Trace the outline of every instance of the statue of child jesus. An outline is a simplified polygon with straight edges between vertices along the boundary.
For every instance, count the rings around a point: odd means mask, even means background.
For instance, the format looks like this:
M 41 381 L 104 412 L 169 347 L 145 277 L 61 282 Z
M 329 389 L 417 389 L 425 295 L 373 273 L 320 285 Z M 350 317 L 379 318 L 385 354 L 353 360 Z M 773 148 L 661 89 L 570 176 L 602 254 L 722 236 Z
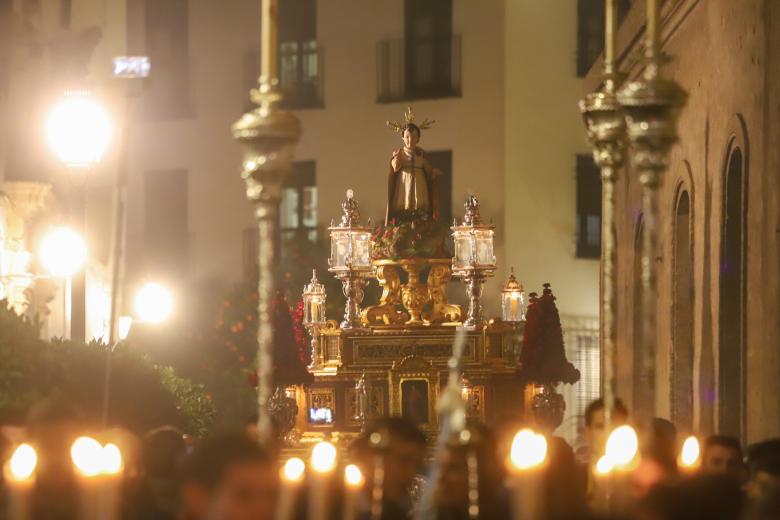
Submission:
M 394 219 L 398 221 L 425 220 L 439 221 L 439 208 L 438 191 L 434 180 L 442 173 L 432 166 L 422 149 L 417 146 L 420 139 L 421 128 L 412 122 L 407 122 L 403 127 L 399 128 L 404 145 L 393 152 L 388 179 L 388 201 L 385 225 Z

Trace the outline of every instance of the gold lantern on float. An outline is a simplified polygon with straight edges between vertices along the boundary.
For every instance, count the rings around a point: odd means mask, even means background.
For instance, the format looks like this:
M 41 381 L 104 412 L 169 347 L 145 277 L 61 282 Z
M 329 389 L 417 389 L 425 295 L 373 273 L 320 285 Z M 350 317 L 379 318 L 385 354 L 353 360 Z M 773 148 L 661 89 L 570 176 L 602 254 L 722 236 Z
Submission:
M 522 284 L 515 277 L 513 268 L 512 267 L 509 278 L 502 292 L 502 318 L 504 321 L 511 322 L 525 321 L 526 304 L 525 295 Z

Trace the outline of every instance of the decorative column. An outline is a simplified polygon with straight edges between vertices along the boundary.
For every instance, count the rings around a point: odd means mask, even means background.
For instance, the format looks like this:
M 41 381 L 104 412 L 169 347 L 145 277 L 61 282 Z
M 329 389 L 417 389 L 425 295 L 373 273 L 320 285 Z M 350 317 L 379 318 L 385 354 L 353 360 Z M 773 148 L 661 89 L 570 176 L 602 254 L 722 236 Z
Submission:
M 642 316 L 641 323 L 642 339 L 639 351 L 640 360 L 637 386 L 642 393 L 634 407 L 640 419 L 648 420 L 655 415 L 655 378 L 657 339 L 657 277 L 656 273 L 657 247 L 657 220 L 658 214 L 657 191 L 662 174 L 667 167 L 669 150 L 677 140 L 676 125 L 677 117 L 687 98 L 685 91 L 673 81 L 662 78 L 660 74 L 664 57 L 660 51 L 659 36 L 659 16 L 657 0 L 647 0 L 647 16 L 644 73 L 638 80 L 627 84 L 617 93 L 617 97 L 624 110 L 628 137 L 633 150 L 633 165 L 638 174 L 642 190 L 643 232 L 641 259 Z
M 258 245 L 258 434 L 261 441 L 270 439 L 272 434 L 267 405 L 272 393 L 272 346 L 273 340 L 272 317 L 272 302 L 274 294 L 273 270 L 277 236 L 278 210 L 281 198 L 283 180 L 292 170 L 292 151 L 301 134 L 300 122 L 293 113 L 281 109 L 277 106 L 281 96 L 277 71 L 277 0 L 262 0 L 261 24 L 261 48 L 262 58 L 259 88 L 251 90 L 250 95 L 257 107 L 243 115 L 232 127 L 233 137 L 243 145 L 244 151 L 242 178 L 246 181 L 246 197 L 254 204 L 259 236 Z
M 615 36 L 617 21 L 616 0 L 605 0 L 605 46 L 602 88 L 586 96 L 579 104 L 589 141 L 593 149 L 593 158 L 601 170 L 602 192 L 600 310 L 601 394 L 605 403 L 605 419 L 608 432 L 615 398 L 617 357 L 616 340 L 617 336 L 616 311 L 616 269 L 617 257 L 616 248 L 617 240 L 615 222 L 615 186 L 619 170 L 623 166 L 625 146 L 625 122 L 623 112 L 616 95 L 617 84 L 622 79 L 615 66 Z

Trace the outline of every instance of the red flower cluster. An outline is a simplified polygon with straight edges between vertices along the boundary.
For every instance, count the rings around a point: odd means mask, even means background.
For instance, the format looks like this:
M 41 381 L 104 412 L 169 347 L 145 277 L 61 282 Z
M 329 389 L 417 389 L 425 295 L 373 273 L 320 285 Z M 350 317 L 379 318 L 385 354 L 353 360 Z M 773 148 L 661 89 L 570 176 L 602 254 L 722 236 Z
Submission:
M 521 364 L 517 374 L 524 383 L 549 384 L 567 383 L 572 384 L 577 382 L 580 378 L 580 373 L 566 358 L 559 313 L 549 284 L 544 284 L 544 288 L 541 298 L 535 293 L 530 293 L 530 300 L 526 315 L 523 349 L 520 358 Z

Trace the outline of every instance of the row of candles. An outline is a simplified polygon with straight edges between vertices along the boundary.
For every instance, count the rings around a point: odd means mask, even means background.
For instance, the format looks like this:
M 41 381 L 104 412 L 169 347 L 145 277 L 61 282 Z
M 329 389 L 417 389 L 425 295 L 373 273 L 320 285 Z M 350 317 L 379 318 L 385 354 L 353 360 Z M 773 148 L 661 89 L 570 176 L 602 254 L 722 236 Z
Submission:
M 78 437 L 71 446 L 70 454 L 79 489 L 79 519 L 84 520 L 113 520 L 119 518 L 121 479 L 124 468 L 123 458 L 120 449 L 113 443 L 100 444 L 97 440 L 89 437 Z M 4 480 L 7 491 L 9 512 L 7 517 L 11 520 L 28 520 L 32 515 L 31 506 L 39 461 L 37 451 L 29 444 L 23 443 L 16 448 L 4 467 Z
M 97 440 L 87 437 L 80 437 L 71 446 L 71 456 L 80 491 L 80 519 L 85 520 L 99 519 L 110 520 L 117 518 L 123 461 L 120 449 L 112 443 L 101 445 Z M 295 457 L 288 459 L 280 469 L 281 489 L 276 510 L 276 520 L 290 520 L 295 516 L 297 498 L 305 479 L 308 485 L 308 520 L 324 520 L 329 512 L 332 495 L 328 492 L 338 466 L 338 449 L 332 444 L 323 440 L 313 447 L 308 466 L 302 459 Z M 547 457 L 547 442 L 545 436 L 530 429 L 522 429 L 514 435 L 508 459 L 509 477 L 513 499 L 513 519 L 526 520 L 539 518 L 541 510 L 541 488 Z M 34 448 L 29 444 L 20 444 L 5 465 L 4 474 L 9 496 L 9 519 L 14 520 L 27 520 L 30 516 L 30 508 L 38 457 Z M 615 476 L 626 475 L 637 466 L 639 455 L 639 440 L 635 430 L 625 424 L 615 429 L 608 438 L 604 452 L 594 467 L 595 476 L 612 489 Z M 359 500 L 366 481 L 359 467 L 348 463 L 343 469 L 344 499 L 343 520 L 353 520 L 357 517 Z M 690 436 L 684 442 L 679 454 L 678 465 L 682 473 L 691 473 L 698 468 L 701 456 L 700 444 L 695 436 Z M 382 489 L 373 489 L 371 495 L 373 501 L 372 512 L 381 514 Z M 381 484 L 381 476 L 375 474 L 374 485 Z

